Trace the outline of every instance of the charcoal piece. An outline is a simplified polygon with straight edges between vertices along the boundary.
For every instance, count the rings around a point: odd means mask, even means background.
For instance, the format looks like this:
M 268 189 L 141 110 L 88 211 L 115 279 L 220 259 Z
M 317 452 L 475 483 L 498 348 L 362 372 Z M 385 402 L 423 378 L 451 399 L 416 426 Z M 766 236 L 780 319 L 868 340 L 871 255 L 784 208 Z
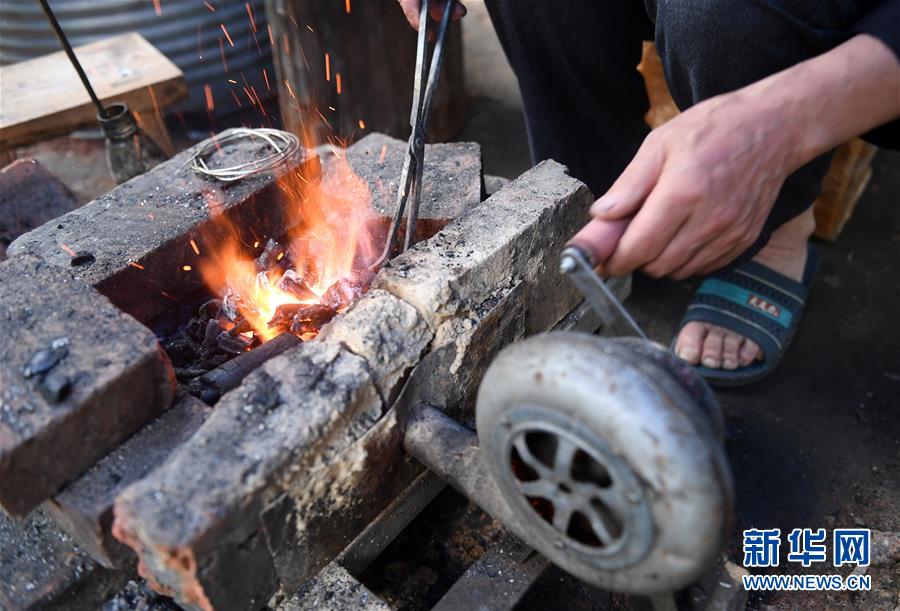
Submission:
M 221 365 L 231 359 L 234 355 L 222 352 L 218 352 L 213 354 L 209 354 L 205 356 L 195 365 L 195 369 L 199 369 L 204 373 Z
M 192 362 L 196 357 L 197 352 L 196 347 L 190 339 L 181 333 L 166 340 L 163 345 L 164 349 L 175 367 L 182 367 Z
M 282 291 L 290 294 L 296 296 L 299 301 L 306 301 L 319 299 L 318 297 L 308 286 L 305 280 L 294 270 L 287 270 L 277 282 L 276 287 Z
M 224 351 L 233 355 L 237 355 L 247 350 L 251 344 L 251 340 L 239 334 L 232 335 L 227 331 L 222 331 L 216 338 L 217 345 Z
M 65 400 L 70 394 L 72 385 L 69 377 L 64 374 L 55 372 L 51 372 L 42 380 L 38 386 L 38 390 L 47 402 L 51 404 L 58 404 Z
M 267 242 L 262 253 L 258 257 L 255 262 L 257 272 L 265 272 L 274 266 L 279 255 L 282 251 L 277 242 L 270 238 Z
M 355 284 L 350 279 L 342 278 L 330 286 L 322 296 L 323 303 L 336 310 L 353 302 L 364 293 L 363 287 Z
M 182 382 L 196 378 L 203 375 L 208 372 L 211 368 L 207 368 L 205 369 L 197 367 L 173 367 L 177 379 Z
M 227 331 L 232 336 L 247 332 L 252 330 L 252 326 L 250 322 L 243 317 L 239 317 L 235 322 L 234 320 L 234 326 Z
M 228 319 L 233 321 L 237 319 L 238 313 L 238 306 L 241 300 L 239 293 L 230 286 L 226 291 L 223 297 L 221 311 Z
M 223 300 L 214 298 L 203 303 L 198 310 L 198 315 L 201 320 L 207 320 L 218 317 L 219 313 L 223 306 Z
M 331 320 L 337 313 L 335 309 L 323 304 L 304 305 L 294 316 L 290 328 L 291 332 L 297 335 L 315 331 L 316 332 L 325 324 Z
M 206 325 L 205 332 L 204 330 L 203 346 L 208 348 L 214 346 L 217 337 L 222 330 L 222 329 L 217 320 L 209 320 Z
M 36 351 L 22 370 L 23 377 L 30 378 L 37 375 L 42 375 L 46 373 L 56 366 L 60 361 L 68 355 L 68 340 L 65 338 L 58 338 L 52 342 L 50 348 L 41 349 Z
M 283 304 L 277 307 L 273 316 L 268 323 L 268 328 L 277 330 L 282 333 L 290 331 L 291 324 L 294 317 L 305 304 L 294 303 L 290 304 Z
M 198 378 L 192 381 L 188 386 L 188 391 L 210 405 L 216 402 L 222 394 L 238 386 L 245 377 L 269 359 L 300 343 L 300 339 L 293 335 L 284 333 L 252 350 L 244 352 Z

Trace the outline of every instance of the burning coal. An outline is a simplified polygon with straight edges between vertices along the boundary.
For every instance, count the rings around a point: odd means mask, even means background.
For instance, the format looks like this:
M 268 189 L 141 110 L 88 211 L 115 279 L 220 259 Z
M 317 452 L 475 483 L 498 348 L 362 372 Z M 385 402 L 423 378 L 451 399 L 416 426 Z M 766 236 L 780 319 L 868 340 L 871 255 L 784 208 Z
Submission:
M 364 293 L 373 276 L 368 267 L 377 256 L 377 249 L 367 228 L 371 198 L 367 183 L 354 174 L 345 159 L 335 157 L 329 164 L 322 164 L 318 176 L 307 178 L 295 172 L 282 179 L 279 185 L 286 196 L 284 205 L 295 209 L 285 211 L 284 217 L 296 225 L 278 241 L 268 239 L 257 257 L 248 256 L 248 247 L 238 239 L 240 228 L 228 227 L 220 233 L 230 237 L 215 244 L 201 259 L 199 268 L 207 285 L 222 301 L 222 312 L 250 344 L 266 341 L 284 332 L 290 332 L 305 340 L 315 336 L 322 325 Z M 219 225 L 230 223 L 223 215 L 216 219 Z M 258 240 L 250 247 L 250 252 L 261 247 Z
M 284 333 L 290 333 L 305 341 L 315 337 L 322 326 L 365 293 L 374 275 L 369 266 L 378 258 L 379 248 L 369 230 L 371 194 L 365 181 L 354 174 L 346 159 L 330 153 L 328 163 L 315 164 L 315 175 L 305 176 L 298 169 L 279 179 L 278 186 L 284 197 L 276 198 L 285 209 L 278 211 L 288 227 L 285 234 L 276 238 L 262 237 L 248 244 L 240 237 L 248 233 L 224 214 L 219 214 L 214 196 L 210 195 L 207 203 L 213 216 L 212 230 L 190 246 L 199 256 L 197 267 L 214 298 L 203 304 L 195 317 L 165 345 L 181 379 L 186 380 L 199 376 L 241 353 Z

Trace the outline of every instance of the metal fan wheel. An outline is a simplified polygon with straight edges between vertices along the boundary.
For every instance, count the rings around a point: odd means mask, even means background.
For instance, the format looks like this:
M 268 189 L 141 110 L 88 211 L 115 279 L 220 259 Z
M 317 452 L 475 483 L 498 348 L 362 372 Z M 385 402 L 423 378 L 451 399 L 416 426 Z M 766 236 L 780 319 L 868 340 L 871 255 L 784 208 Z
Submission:
M 489 368 L 480 387 L 477 405 L 478 439 L 490 469 L 517 522 L 508 526 L 557 565 L 590 583 L 617 592 L 648 594 L 674 591 L 696 581 L 713 562 L 726 534 L 733 506 L 733 486 L 722 444 L 722 420 L 719 408 L 705 383 L 659 345 L 636 339 L 606 339 L 579 333 L 548 333 L 519 342 L 503 350 Z

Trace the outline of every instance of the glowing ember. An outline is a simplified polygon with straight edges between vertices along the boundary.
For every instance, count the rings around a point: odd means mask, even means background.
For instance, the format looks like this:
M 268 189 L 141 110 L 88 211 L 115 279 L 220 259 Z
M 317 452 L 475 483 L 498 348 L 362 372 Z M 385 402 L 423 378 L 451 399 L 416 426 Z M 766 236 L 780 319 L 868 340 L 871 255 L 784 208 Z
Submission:
M 364 292 L 373 277 L 367 266 L 378 257 L 378 252 L 366 225 L 371 198 L 366 182 L 354 174 L 346 160 L 335 156 L 327 171 L 313 176 L 303 176 L 297 170 L 279 180 L 280 191 L 284 194 L 282 217 L 295 228 L 278 239 L 249 240 L 240 238 L 241 229 L 220 214 L 215 215 L 215 235 L 204 236 L 204 252 L 197 265 L 205 282 L 214 294 L 221 297 L 227 324 L 239 327 L 246 324 L 255 340 L 267 341 L 284 332 L 291 332 L 305 340 L 314 337 L 321 326 Z M 211 192 L 206 202 L 211 212 L 221 209 Z

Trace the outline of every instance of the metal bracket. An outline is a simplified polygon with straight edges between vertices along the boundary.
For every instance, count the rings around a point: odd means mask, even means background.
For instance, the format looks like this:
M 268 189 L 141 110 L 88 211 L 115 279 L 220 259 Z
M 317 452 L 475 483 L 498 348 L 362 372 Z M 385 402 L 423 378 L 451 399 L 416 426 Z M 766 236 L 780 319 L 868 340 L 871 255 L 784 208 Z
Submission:
M 578 246 L 569 246 L 561 252 L 560 271 L 569 277 L 607 327 L 621 327 L 624 331 L 621 335 L 635 335 L 644 339 L 650 339 L 603 280 L 595 271 L 590 256 Z

